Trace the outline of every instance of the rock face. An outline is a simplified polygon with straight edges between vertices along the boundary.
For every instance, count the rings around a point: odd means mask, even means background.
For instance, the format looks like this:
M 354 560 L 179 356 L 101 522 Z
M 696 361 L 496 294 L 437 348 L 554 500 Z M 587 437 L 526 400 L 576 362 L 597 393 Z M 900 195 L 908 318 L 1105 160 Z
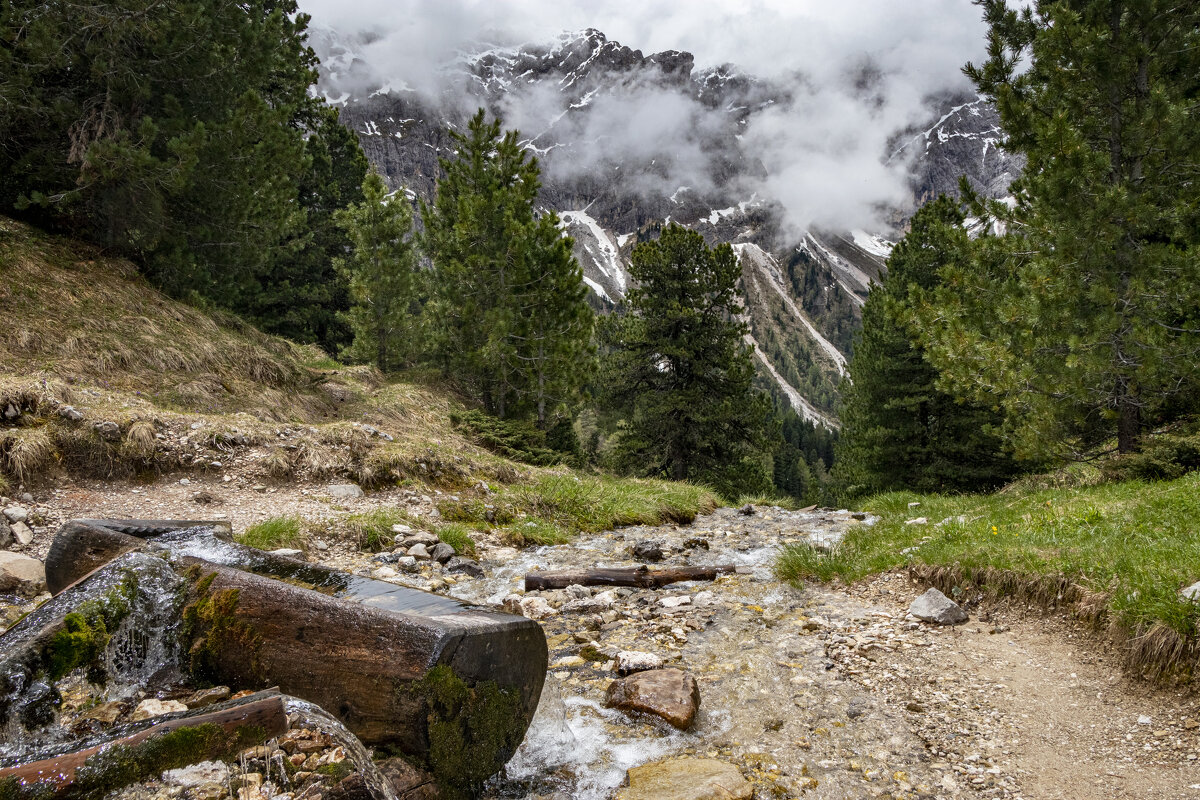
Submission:
M 966 622 L 969 618 L 966 611 L 935 588 L 930 588 L 927 592 L 914 600 L 909 609 L 909 613 L 922 620 L 944 625 L 951 625 Z
M 677 758 L 632 768 L 628 772 L 629 787 L 618 795 L 619 800 L 750 800 L 753 796 L 753 787 L 733 765 L 713 759 L 701 758 Z
M 36 559 L 12 552 L 0 552 L 0 594 L 17 594 L 28 597 L 36 596 L 46 590 L 46 575 L 44 565 Z
M 700 705 L 700 696 L 697 683 L 691 675 L 679 669 L 669 668 L 639 672 L 611 684 L 606 692 L 605 705 L 625 711 L 637 711 L 657 715 L 675 727 L 684 731 L 692 725 Z

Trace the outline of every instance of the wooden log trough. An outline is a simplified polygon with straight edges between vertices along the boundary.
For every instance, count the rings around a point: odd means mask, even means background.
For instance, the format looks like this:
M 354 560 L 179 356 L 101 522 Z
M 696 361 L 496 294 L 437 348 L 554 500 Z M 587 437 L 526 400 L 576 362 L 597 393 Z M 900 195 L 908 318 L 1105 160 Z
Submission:
M 165 559 L 185 581 L 181 626 L 185 668 L 196 681 L 257 690 L 272 687 L 321 706 L 367 744 L 398 750 L 455 787 L 476 786 L 500 769 L 520 743 L 536 709 L 546 674 L 548 645 L 537 622 L 448 597 L 349 574 L 236 544 L 227 523 L 142 520 L 80 520 L 65 524 L 57 533 L 46 560 L 47 583 L 53 593 L 67 592 L 90 573 L 126 553 L 139 551 Z

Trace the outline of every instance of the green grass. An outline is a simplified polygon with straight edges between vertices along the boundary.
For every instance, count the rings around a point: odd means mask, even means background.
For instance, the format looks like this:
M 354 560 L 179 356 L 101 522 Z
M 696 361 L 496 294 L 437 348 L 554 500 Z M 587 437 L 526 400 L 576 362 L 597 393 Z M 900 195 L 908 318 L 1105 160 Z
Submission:
M 473 555 L 477 549 L 472 536 L 473 529 L 462 523 L 456 523 L 452 522 L 441 526 L 437 529 L 436 533 L 441 541 L 452 546 L 458 555 Z
M 305 549 L 306 545 L 305 534 L 305 523 L 299 516 L 285 516 L 269 519 L 248 527 L 244 532 L 235 536 L 235 540 L 241 544 L 267 551 L 282 548 Z
M 597 532 L 627 525 L 657 525 L 671 522 L 686 523 L 718 506 L 721 500 L 709 489 L 689 483 L 573 474 L 568 472 L 541 472 L 531 480 L 502 487 L 490 498 L 441 502 L 438 509 L 445 519 L 481 528 L 496 526 L 513 535 L 514 539 L 546 543 L 551 539 L 559 541 L 577 532 Z M 527 526 L 530 521 L 543 524 L 539 527 Z
M 410 524 L 412 521 L 406 513 L 394 508 L 380 508 L 347 516 L 341 523 L 348 536 L 352 538 L 359 549 L 371 552 L 378 552 L 390 548 L 394 543 L 395 535 L 392 531 L 392 526 L 398 524 Z
M 1035 481 L 1026 481 L 994 495 L 941 496 L 892 493 L 869 498 L 861 507 L 882 517 L 878 524 L 853 531 L 831 555 L 803 547 L 788 548 L 777 563 L 778 575 L 793 582 L 808 578 L 849 581 L 904 566 L 936 584 L 972 586 L 994 596 L 1012 594 L 1050 606 L 1061 604 L 1084 608 L 1093 621 L 1112 620 L 1128 632 L 1131 664 L 1168 672 L 1186 663 L 1200 667 L 1200 605 L 1182 599 L 1178 591 L 1200 579 L 1200 539 L 1195 532 L 1200 513 L 1200 472 L 1171 481 L 1114 483 L 1047 488 Z M 905 525 L 906 519 L 927 517 L 928 525 Z M 909 502 L 920 502 L 920 507 L 908 509 Z

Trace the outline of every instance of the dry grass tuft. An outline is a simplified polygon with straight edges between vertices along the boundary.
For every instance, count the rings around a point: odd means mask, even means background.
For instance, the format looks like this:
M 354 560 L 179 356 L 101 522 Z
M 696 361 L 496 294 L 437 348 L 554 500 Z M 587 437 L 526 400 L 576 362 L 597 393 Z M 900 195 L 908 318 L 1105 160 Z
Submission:
M 36 473 L 53 463 L 56 455 L 55 443 L 48 430 L 44 426 L 34 428 L 14 428 L 0 431 L 0 455 L 5 471 L 22 483 L 28 482 Z
M 125 433 L 121 448 L 121 454 L 125 457 L 148 465 L 153 462 L 157 450 L 156 429 L 154 423 L 148 420 L 141 419 L 133 422 Z

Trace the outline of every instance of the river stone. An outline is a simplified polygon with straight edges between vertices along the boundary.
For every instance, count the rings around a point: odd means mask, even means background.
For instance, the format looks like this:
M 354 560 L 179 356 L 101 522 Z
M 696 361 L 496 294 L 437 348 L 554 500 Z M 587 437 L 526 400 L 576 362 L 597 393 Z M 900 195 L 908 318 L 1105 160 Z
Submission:
M 970 617 L 960 606 L 935 588 L 930 588 L 927 592 L 914 600 L 909 609 L 909 613 L 921 620 L 943 625 L 952 625 L 967 621 Z
M 45 568 L 41 561 L 21 554 L 0 550 L 0 594 L 17 594 L 27 597 L 34 597 L 46 590 L 46 581 Z
M 427 547 L 434 546 L 441 541 L 435 534 L 423 531 L 418 531 L 406 534 L 397 537 L 400 546 L 407 549 L 417 544 L 423 544 Z
M 664 556 L 663 550 L 660 543 L 653 541 L 642 541 L 634 544 L 631 549 L 634 559 L 642 561 L 657 562 L 662 560 Z
M 408 550 L 406 554 L 418 560 L 430 560 L 431 555 L 426 545 L 422 543 L 412 545 Z
M 444 564 L 456 555 L 456 550 L 450 545 L 440 541 L 429 551 L 432 559 L 437 562 Z
M 1200 603 L 1200 581 L 1199 581 L 1181 590 L 1181 594 L 1184 599 L 1199 603 Z
M 348 499 L 364 497 L 364 493 L 361 487 L 356 484 L 329 484 L 326 489 L 328 495 L 333 498 Z
M 751 800 L 754 794 L 752 786 L 735 766 L 715 759 L 699 758 L 675 758 L 631 768 L 628 772 L 628 788 L 617 794 L 618 800 Z
M 615 669 L 619 674 L 626 675 L 633 673 L 660 669 L 663 665 L 663 659 L 655 654 L 638 651 L 619 651 L 615 659 Z
M 697 683 L 691 675 L 679 669 L 669 668 L 638 672 L 609 684 L 604 705 L 626 711 L 645 712 L 659 716 L 675 727 L 684 730 L 690 727 L 694 720 L 700 704 L 700 696 Z
M 211 784 L 223 785 L 228 782 L 230 775 L 230 769 L 228 765 L 219 761 L 204 761 L 185 767 L 166 771 L 162 775 L 163 781 L 169 785 L 187 788 Z
M 189 710 L 185 704 L 176 700 L 161 700 L 149 698 L 140 702 L 134 711 L 132 717 L 132 721 L 139 721 L 167 714 Z
M 25 522 L 14 522 L 11 526 L 11 531 L 16 544 L 24 547 L 32 544 L 34 538 L 32 529 Z
M 545 599 L 535 596 L 522 596 L 513 594 L 506 597 L 502 604 L 502 609 L 507 612 L 520 615 L 533 620 L 540 620 L 559 613 Z
M 459 556 L 454 556 L 447 561 L 445 565 L 445 572 L 449 574 L 457 574 L 462 573 L 474 578 L 481 578 L 485 577 L 485 572 L 475 560 Z

